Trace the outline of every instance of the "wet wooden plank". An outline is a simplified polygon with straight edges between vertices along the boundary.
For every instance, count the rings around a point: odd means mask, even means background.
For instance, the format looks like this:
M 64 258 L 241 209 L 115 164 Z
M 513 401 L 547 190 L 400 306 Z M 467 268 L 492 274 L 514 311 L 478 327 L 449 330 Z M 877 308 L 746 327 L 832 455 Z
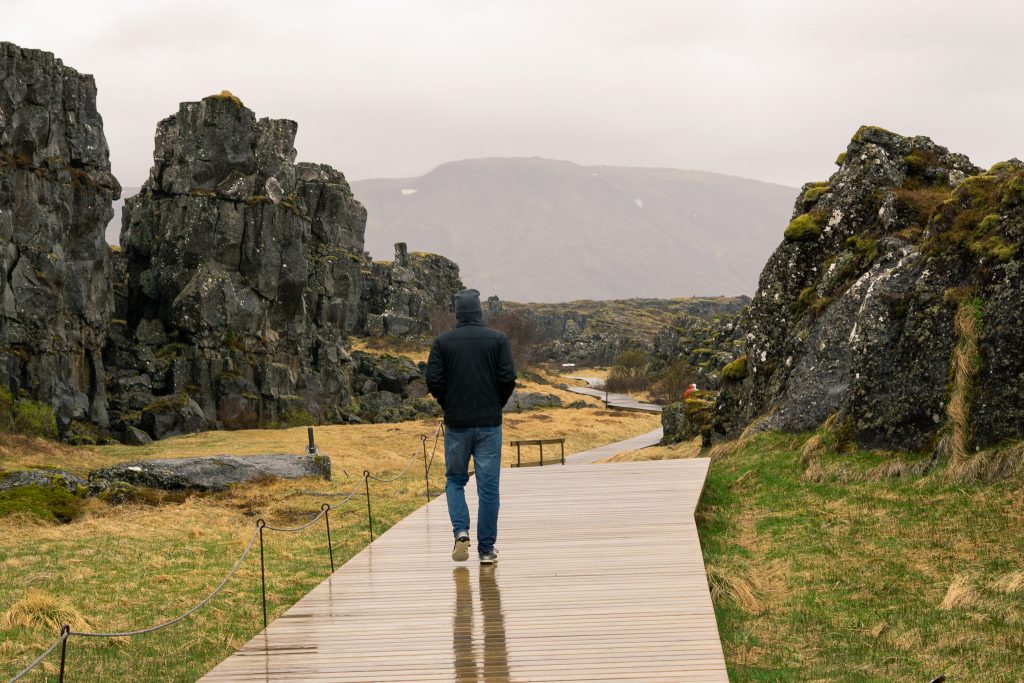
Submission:
M 452 538 L 444 499 L 438 499 L 406 518 L 347 563 L 243 647 L 200 680 L 210 683 L 225 681 L 627 681 L 728 681 L 693 515 L 708 467 L 706 458 L 557 468 L 503 470 L 497 566 L 481 567 L 477 562 L 455 563 L 450 558 Z M 476 508 L 472 483 L 466 488 L 472 510 Z

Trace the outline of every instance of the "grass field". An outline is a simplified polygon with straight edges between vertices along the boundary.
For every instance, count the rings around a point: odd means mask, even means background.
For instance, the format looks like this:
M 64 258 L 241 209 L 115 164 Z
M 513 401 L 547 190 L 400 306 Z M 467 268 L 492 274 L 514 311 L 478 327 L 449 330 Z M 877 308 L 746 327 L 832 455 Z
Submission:
M 931 475 L 887 479 L 884 474 L 914 469 L 893 467 L 894 457 L 861 452 L 824 456 L 807 465 L 801 463 L 801 448 L 809 435 L 762 434 L 745 442 L 737 451 L 714 457 L 697 517 L 701 540 L 730 676 L 732 681 L 928 681 L 944 672 L 948 681 L 1018 682 L 1024 679 L 1024 491 L 1020 478 L 987 485 L 953 484 L 941 468 Z M 685 444 L 671 449 L 644 449 L 632 457 L 692 457 L 692 448 Z
M 237 486 L 221 493 L 188 496 L 154 495 L 140 502 L 114 506 L 90 498 L 81 517 L 67 525 L 48 523 L 25 513 L 0 518 L 0 679 L 6 680 L 56 638 L 60 623 L 70 622 L 91 630 L 116 631 L 151 625 L 186 611 L 221 580 L 252 536 L 257 517 L 279 526 L 302 524 L 327 499 L 309 494 L 335 491 L 345 493 L 360 485 L 363 468 L 385 477 L 399 472 L 414 453 L 421 454 L 420 435 L 433 435 L 435 421 L 396 424 L 316 427 L 317 443 L 332 460 L 334 480 L 263 481 Z M 70 681 L 193 681 L 262 628 L 258 552 L 249 556 L 221 594 L 195 616 L 171 628 L 129 639 L 72 639 L 68 655 Z M 303 452 L 306 428 L 205 433 L 158 442 L 145 447 L 74 448 L 16 437 L 0 445 L 0 458 L 7 469 L 42 464 L 80 472 L 131 459 L 230 453 Z M 565 436 L 567 454 L 649 431 L 657 425 L 657 416 L 590 409 L 566 410 L 553 409 L 506 416 L 504 440 Z M 296 534 L 267 533 L 268 602 L 272 619 L 329 574 L 324 528 L 320 523 Z M 426 502 L 423 470 L 419 454 L 408 475 L 392 484 L 371 483 L 375 531 L 380 533 Z M 360 496 L 331 515 L 335 560 L 339 565 L 368 543 L 365 499 Z M 44 668 L 23 680 L 53 680 L 56 658 L 51 657 Z M 442 490 L 443 467 L 434 463 L 430 486 L 435 496 Z M 510 463 L 515 450 L 506 447 L 502 458 Z

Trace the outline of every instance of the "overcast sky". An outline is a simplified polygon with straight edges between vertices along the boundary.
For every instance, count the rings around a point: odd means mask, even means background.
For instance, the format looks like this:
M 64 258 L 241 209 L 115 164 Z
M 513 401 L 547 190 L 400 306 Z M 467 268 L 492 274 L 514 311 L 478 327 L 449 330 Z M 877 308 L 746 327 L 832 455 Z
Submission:
M 983 166 L 1024 153 L 1024 39 L 1024 2 L 971 1 L 595 0 L 370 0 L 245 2 L 0 0 L 0 39 L 53 52 L 72 68 L 95 75 L 114 172 L 125 187 L 140 186 L 151 164 L 155 123 L 176 110 L 178 103 L 229 89 L 258 115 L 298 120 L 298 159 L 332 164 L 351 179 L 421 175 L 443 161 L 484 156 L 541 156 L 590 164 L 657 166 L 713 171 L 794 185 L 829 176 L 833 160 L 861 123 L 872 123 L 906 134 L 925 134 Z

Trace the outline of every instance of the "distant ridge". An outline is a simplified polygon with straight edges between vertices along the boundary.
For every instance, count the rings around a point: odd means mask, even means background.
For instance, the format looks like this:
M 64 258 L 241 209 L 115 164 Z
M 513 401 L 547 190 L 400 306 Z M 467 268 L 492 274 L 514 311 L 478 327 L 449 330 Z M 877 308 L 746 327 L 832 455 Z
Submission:
M 365 247 L 375 259 L 391 259 L 394 242 L 407 241 L 410 250 L 437 252 L 455 260 L 461 267 L 463 281 L 486 294 L 519 301 L 554 302 L 571 300 L 754 294 L 763 264 L 781 241 L 798 189 L 715 173 L 669 169 L 590 166 L 540 158 L 483 158 L 446 163 L 418 178 L 362 180 L 351 183 L 355 195 L 369 210 Z

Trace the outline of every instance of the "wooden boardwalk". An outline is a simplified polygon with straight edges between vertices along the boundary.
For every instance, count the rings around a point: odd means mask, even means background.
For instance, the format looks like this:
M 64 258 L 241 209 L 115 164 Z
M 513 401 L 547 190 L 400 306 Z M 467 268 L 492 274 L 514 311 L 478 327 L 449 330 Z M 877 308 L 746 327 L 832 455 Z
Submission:
M 452 536 L 443 497 L 419 509 L 366 548 L 276 620 L 268 628 L 200 680 L 210 683 L 225 681 L 498 681 L 728 681 L 693 516 L 709 460 L 692 459 L 599 465 L 503 470 L 497 566 L 481 568 L 471 550 L 471 562 L 455 563 L 450 559 Z M 475 520 L 474 485 L 466 488 Z
M 605 402 L 609 408 L 642 412 L 662 413 L 663 406 L 656 404 L 641 402 L 625 394 L 605 391 L 602 387 L 604 382 L 598 378 L 582 376 L 566 376 L 572 379 L 577 379 L 587 382 L 588 387 L 577 387 L 571 386 L 566 389 L 570 391 L 579 394 L 598 398 Z

